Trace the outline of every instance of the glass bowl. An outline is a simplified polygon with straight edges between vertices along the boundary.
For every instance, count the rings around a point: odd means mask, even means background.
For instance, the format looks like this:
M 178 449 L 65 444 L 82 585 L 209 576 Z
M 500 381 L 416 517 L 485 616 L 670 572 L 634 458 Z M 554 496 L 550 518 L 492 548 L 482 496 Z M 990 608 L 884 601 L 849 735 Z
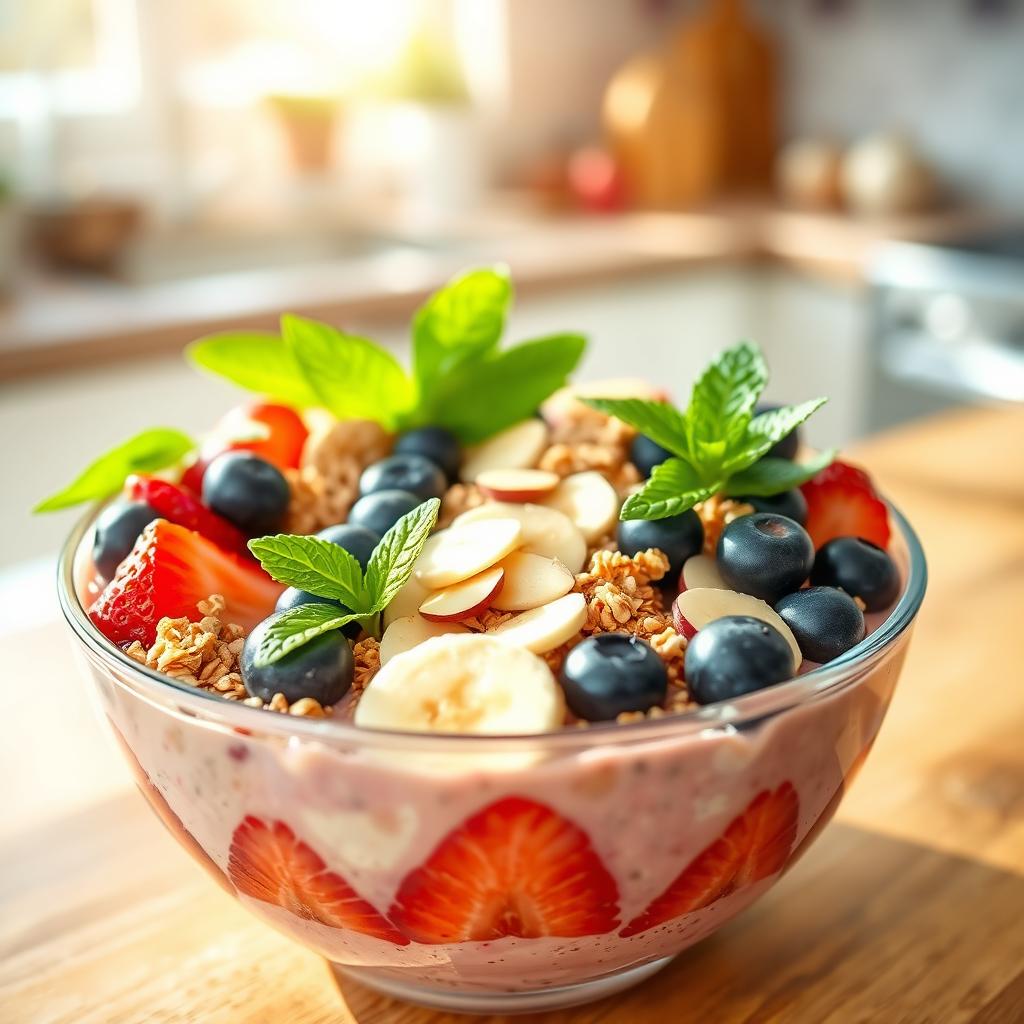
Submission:
M 900 512 L 891 510 L 896 529 L 892 549 L 906 581 L 899 602 L 863 642 L 839 659 L 772 688 L 677 716 L 527 737 L 414 734 L 360 729 L 346 722 L 279 715 L 218 698 L 168 679 L 132 661 L 94 629 L 78 595 L 94 512 L 81 521 L 65 545 L 59 568 L 60 601 L 99 704 L 152 809 L 207 871 L 254 914 L 328 959 L 333 969 L 398 998 L 457 1011 L 495 1013 L 559 1008 L 595 999 L 637 983 L 746 908 L 793 866 L 829 820 L 876 737 L 902 666 L 926 584 L 926 564 L 919 541 Z

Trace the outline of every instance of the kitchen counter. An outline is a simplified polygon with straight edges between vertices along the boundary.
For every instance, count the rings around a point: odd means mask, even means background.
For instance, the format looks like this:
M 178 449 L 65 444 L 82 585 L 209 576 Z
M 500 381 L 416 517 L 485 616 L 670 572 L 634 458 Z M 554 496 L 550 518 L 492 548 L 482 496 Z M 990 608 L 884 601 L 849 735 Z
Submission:
M 612 217 L 547 219 L 499 215 L 440 241 L 382 244 L 344 258 L 158 283 L 131 285 L 103 278 L 29 276 L 8 304 L 0 307 L 0 382 L 42 372 L 177 349 L 202 334 L 227 327 L 275 330 L 279 314 L 286 310 L 338 323 L 397 322 L 405 319 L 427 294 L 465 266 L 499 262 L 510 264 L 519 291 L 526 294 L 589 282 L 614 280 L 655 271 L 769 260 L 845 287 L 862 285 L 867 264 L 879 245 L 892 240 L 923 241 L 954 237 L 991 221 L 990 215 L 968 210 L 875 221 L 858 220 L 835 214 L 813 214 L 760 205 L 724 207 L 689 213 L 636 213 Z
M 1024 634 L 1020 625 L 1024 586 L 1024 408 L 953 413 L 876 438 L 855 451 L 919 530 L 930 561 L 931 583 L 906 667 L 875 749 L 832 824 L 806 858 L 755 907 L 634 991 L 541 1020 L 565 1024 L 778 1021 L 788 1024 L 865 1021 L 1000 1024 L 1024 1019 Z M 455 1024 L 469 1020 L 398 1004 L 353 983 L 336 988 L 323 962 L 253 919 L 216 887 L 162 831 L 92 718 L 62 623 L 55 622 L 52 597 L 33 593 L 25 577 L 0 579 L 0 648 L 7 690 L 5 741 L 0 746 L 0 772 L 8 792 L 0 825 L 0 1016 L 4 1021 L 93 1024 L 154 1021 L 213 1024 L 285 1020 L 292 1024 Z M 44 608 L 41 622 L 23 613 Z

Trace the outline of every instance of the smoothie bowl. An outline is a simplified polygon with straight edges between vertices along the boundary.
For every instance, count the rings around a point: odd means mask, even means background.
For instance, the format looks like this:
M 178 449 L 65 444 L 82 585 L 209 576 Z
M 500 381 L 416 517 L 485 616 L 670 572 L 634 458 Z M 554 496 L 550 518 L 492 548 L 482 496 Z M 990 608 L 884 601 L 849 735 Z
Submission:
M 58 581 L 62 606 L 106 719 L 152 809 L 211 876 L 263 920 L 327 958 L 335 970 L 401 998 L 458 1011 L 513 1012 L 574 1005 L 633 985 L 743 910 L 793 866 L 831 817 L 875 739 L 901 668 L 925 586 L 925 559 L 910 525 L 877 497 L 865 475 L 823 453 L 802 464 L 779 446 L 808 412 L 754 412 L 761 356 L 741 345 L 704 374 L 685 413 L 634 381 L 559 392 L 568 370 L 559 370 L 531 402 L 543 409 L 477 437 L 454 422 L 371 424 L 326 399 L 328 434 L 360 438 L 343 455 L 361 460 L 347 504 L 337 484 L 318 507 L 299 500 L 303 486 L 316 487 L 310 440 L 273 427 L 223 439 L 126 469 L 108 490 L 126 490 L 79 522 L 63 553 Z M 461 335 L 479 338 L 483 314 L 465 301 L 468 275 L 421 310 L 414 339 L 461 298 Z M 248 492 L 222 465 L 270 464 L 288 486 L 277 521 L 269 510 L 277 478 L 257 465 L 261 485 Z M 435 478 L 403 454 L 431 445 L 437 450 Z M 460 441 L 455 459 L 435 447 L 441 435 Z M 376 534 L 372 551 L 359 551 L 355 529 Z M 664 426 L 691 417 L 688 442 Z M 708 454 L 708 429 L 732 439 Z M 415 497 L 409 509 L 393 499 L 395 489 Z

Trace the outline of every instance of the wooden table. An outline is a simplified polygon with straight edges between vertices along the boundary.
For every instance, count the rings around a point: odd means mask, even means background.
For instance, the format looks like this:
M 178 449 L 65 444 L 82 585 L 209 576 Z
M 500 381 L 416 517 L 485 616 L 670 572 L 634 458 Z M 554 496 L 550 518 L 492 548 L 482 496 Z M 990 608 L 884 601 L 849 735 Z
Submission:
M 635 991 L 575 1010 L 531 1019 L 567 1024 L 756 1021 L 1013 1024 L 1024 1016 L 1024 409 L 951 414 L 877 439 L 857 452 L 922 534 L 931 564 L 931 585 L 902 681 L 874 752 L 834 822 L 799 867 L 752 909 Z M 0 762 L 8 809 L 0 822 L 0 1020 L 3 1024 L 165 1022 L 308 1024 L 438 1024 L 468 1020 L 396 1003 L 349 982 L 339 992 L 322 961 L 257 922 L 213 885 L 164 834 L 91 718 L 61 623 L 0 637 L 7 721 Z

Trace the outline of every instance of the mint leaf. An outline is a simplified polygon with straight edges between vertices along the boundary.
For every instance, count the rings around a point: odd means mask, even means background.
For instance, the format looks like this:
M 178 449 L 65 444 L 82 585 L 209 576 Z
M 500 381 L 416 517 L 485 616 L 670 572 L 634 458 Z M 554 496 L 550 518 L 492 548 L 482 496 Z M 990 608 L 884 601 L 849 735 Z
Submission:
M 438 377 L 460 361 L 480 357 L 493 349 L 501 338 L 512 297 L 512 287 L 506 267 L 471 271 L 454 278 L 449 284 L 433 294 L 415 315 L 413 322 L 413 369 L 422 394 L 428 392 Z
M 319 397 L 307 382 L 289 347 L 277 335 L 261 332 L 226 332 L 201 338 L 187 347 L 186 356 L 196 366 L 220 376 L 245 389 L 300 408 L 321 405 Z
M 586 343 L 582 335 L 561 334 L 528 341 L 477 360 L 463 362 L 438 381 L 427 406 L 420 413 L 424 420 L 449 429 L 464 443 L 477 443 L 513 424 L 532 416 L 542 401 L 563 385 L 583 354 Z
M 376 420 L 387 430 L 395 430 L 414 404 L 414 386 L 394 355 L 370 340 L 343 332 L 319 322 L 287 314 L 282 317 L 283 337 L 301 371 L 322 404 L 340 419 L 361 418 Z
M 353 555 L 338 545 L 318 537 L 278 534 L 250 540 L 248 546 L 266 571 L 277 581 L 325 598 L 339 601 L 355 612 L 366 614 L 369 610 L 361 567 Z
M 120 489 L 129 475 L 136 473 L 151 473 L 175 464 L 196 447 L 195 442 L 181 431 L 169 428 L 151 428 L 136 435 L 126 442 L 106 452 L 93 462 L 68 486 L 40 502 L 32 511 L 37 513 L 48 512 L 70 507 L 88 501 L 106 498 Z
M 729 478 L 725 491 L 728 496 L 769 496 L 793 489 L 810 479 L 832 462 L 838 453 L 836 448 L 821 453 L 802 465 L 788 460 L 766 456 Z
M 368 610 L 372 612 L 380 612 L 391 602 L 410 577 L 424 545 L 437 520 L 440 504 L 438 498 L 432 498 L 405 515 L 387 532 L 375 548 L 367 565 L 366 582 L 369 603 Z
M 682 458 L 689 460 L 689 456 L 683 415 L 669 403 L 639 399 L 583 398 L 583 402 L 595 409 L 616 417 L 632 426 L 658 444 Z
M 670 458 L 655 468 L 651 477 L 640 491 L 630 496 L 623 505 L 620 516 L 624 520 L 640 519 L 655 520 L 679 514 L 715 493 L 721 487 L 721 480 L 707 486 L 691 465 L 679 458 Z
M 255 667 L 265 667 L 278 661 L 293 651 L 319 636 L 334 629 L 338 629 L 360 617 L 355 613 L 345 613 L 337 605 L 310 603 L 284 611 L 265 631 L 254 657 Z
M 725 475 L 730 476 L 745 469 L 766 454 L 772 446 L 795 429 L 827 401 L 823 396 L 794 406 L 787 406 L 767 412 L 755 417 L 747 424 L 741 441 L 736 444 L 723 466 Z

